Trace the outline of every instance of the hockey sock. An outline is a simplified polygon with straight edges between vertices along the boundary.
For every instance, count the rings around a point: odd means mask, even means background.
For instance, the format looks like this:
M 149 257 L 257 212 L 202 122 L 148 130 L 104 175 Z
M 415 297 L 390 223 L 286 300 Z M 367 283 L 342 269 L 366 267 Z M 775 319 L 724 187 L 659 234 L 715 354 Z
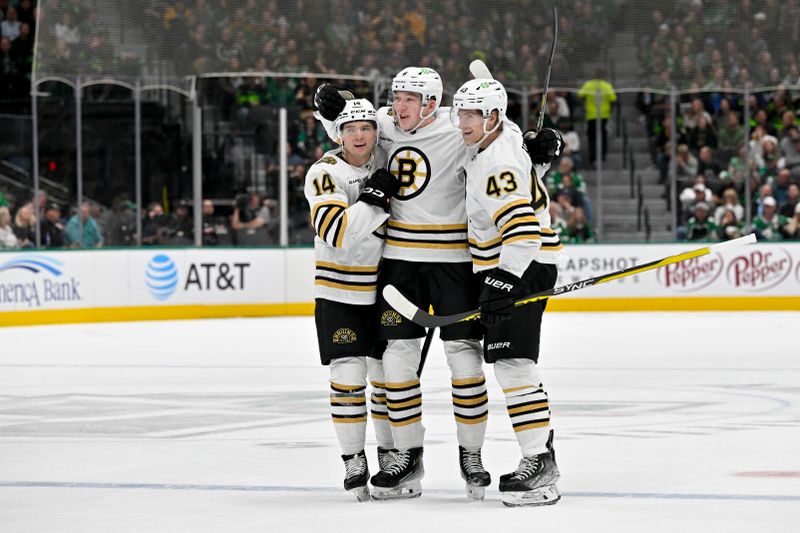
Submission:
M 420 358 L 420 339 L 391 339 L 383 355 L 383 363 L 386 380 L 386 395 L 388 416 L 395 448 L 402 451 L 423 446 L 425 428 L 422 423 L 422 397 L 419 379 L 416 374 Z
M 459 445 L 471 451 L 475 451 L 483 447 L 488 417 L 488 398 L 485 379 L 482 366 L 482 350 L 479 341 L 464 340 L 444 341 L 444 347 L 452 377 L 452 398 L 457 430 L 457 437 Z
M 523 456 L 528 457 L 547 452 L 546 444 L 550 428 L 550 412 L 547 394 L 541 383 L 535 363 L 526 359 L 512 359 L 495 362 L 495 374 L 505 394 L 508 412 Z
M 385 379 L 382 361 L 371 358 L 367 358 L 368 373 L 372 387 L 370 401 L 370 409 L 377 442 L 380 447 L 386 449 L 394 448 L 391 428 L 389 422 L 385 384 Z
M 331 413 L 334 426 L 343 454 L 350 455 L 358 452 L 364 449 L 366 433 L 367 411 L 365 392 L 366 388 L 366 363 L 364 357 L 349 357 L 335 360 L 330 364 L 330 397 Z

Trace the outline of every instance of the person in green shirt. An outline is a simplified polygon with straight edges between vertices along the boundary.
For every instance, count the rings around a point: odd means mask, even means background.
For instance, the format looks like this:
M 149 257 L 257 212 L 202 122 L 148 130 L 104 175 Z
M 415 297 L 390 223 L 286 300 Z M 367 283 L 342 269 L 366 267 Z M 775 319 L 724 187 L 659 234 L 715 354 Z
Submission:
M 612 85 L 603 79 L 603 69 L 598 69 L 594 78 L 585 82 L 578 92 L 578 97 L 585 100 L 585 115 L 587 122 L 587 135 L 591 162 L 595 164 L 597 155 L 596 150 L 597 141 L 596 136 L 596 120 L 601 120 L 601 137 L 602 160 L 605 161 L 607 150 L 607 122 L 611 115 L 613 103 L 617 100 L 617 95 Z M 597 98 L 598 91 L 600 95 L 600 108 L 598 111 Z
M 762 203 L 763 207 L 763 212 L 756 217 L 752 222 L 753 230 L 759 240 L 766 240 L 771 241 L 782 240 L 781 229 L 788 222 L 786 217 L 777 213 L 777 202 L 773 197 L 769 196 L 764 198 Z
M 90 206 L 88 202 L 84 202 L 80 204 L 79 213 L 72 216 L 68 222 L 64 233 L 65 245 L 72 248 L 78 248 L 82 247 L 91 248 L 97 248 L 103 246 L 103 238 L 98 224 L 96 220 L 90 216 Z M 80 216 L 83 228 L 82 233 L 77 216 Z
M 704 241 L 706 242 L 718 240 L 717 227 L 713 220 L 709 218 L 709 207 L 707 203 L 703 202 L 698 202 L 695 206 L 695 216 L 689 219 L 687 227 L 687 240 L 692 241 Z

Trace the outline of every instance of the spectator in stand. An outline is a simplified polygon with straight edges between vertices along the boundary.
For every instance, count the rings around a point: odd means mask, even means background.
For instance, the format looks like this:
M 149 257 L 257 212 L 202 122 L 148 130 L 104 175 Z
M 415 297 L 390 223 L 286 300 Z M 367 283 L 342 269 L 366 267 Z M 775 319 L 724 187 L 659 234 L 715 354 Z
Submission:
M 777 140 L 774 136 L 768 135 L 761 140 L 763 165 L 761 172 L 768 177 L 775 177 L 779 172 L 779 165 L 781 158 Z
M 701 202 L 705 203 L 709 206 L 712 199 L 711 191 L 704 185 L 705 179 L 703 175 L 697 175 L 692 185 L 682 190 L 679 196 L 680 200 L 681 210 L 678 223 L 682 223 L 694 215 L 696 205 Z
M 581 168 L 582 160 L 580 135 L 575 131 L 572 120 L 563 122 L 563 128 L 562 133 L 564 140 L 564 148 L 562 157 L 568 157 L 572 159 L 574 164 L 574 168 L 577 169 Z
M 717 148 L 717 137 L 710 122 L 705 114 L 699 116 L 696 121 L 696 126 L 691 128 L 687 128 L 687 143 L 691 149 L 698 151 L 703 147 Z
M 273 216 L 269 208 L 264 206 L 258 193 L 252 192 L 246 195 L 241 195 L 237 197 L 235 209 L 231 217 L 231 228 L 236 231 L 238 245 L 249 243 L 258 244 L 274 243 L 277 241 L 275 233 L 279 221 Z
M 744 220 L 744 209 L 739 200 L 739 196 L 733 188 L 726 188 L 722 194 L 722 203 L 716 210 L 714 214 L 714 220 L 717 225 L 721 227 L 724 214 L 729 211 L 734 213 L 737 222 Z
M 194 244 L 194 223 L 189 208 L 189 200 L 181 198 L 175 204 L 175 211 L 168 217 L 167 222 L 168 232 L 170 240 L 175 244 Z
M 585 243 L 594 242 L 595 240 L 591 227 L 585 215 L 582 207 L 576 206 L 570 218 L 567 223 L 567 243 Z
M 733 209 L 726 207 L 718 224 L 718 234 L 721 241 L 731 240 L 741 237 L 743 233 L 743 226 L 741 221 L 737 218 Z
M 101 230 L 97 222 L 91 215 L 91 207 L 90 202 L 82 202 L 79 207 L 79 211 L 70 218 L 65 228 L 64 239 L 65 245 L 71 248 L 98 248 L 103 246 L 103 239 Z
M 166 218 L 161 204 L 157 202 L 153 202 L 148 205 L 142 225 L 142 245 L 161 245 L 166 243 Z
M 36 218 L 32 202 L 28 202 L 19 208 L 14 218 L 14 232 L 17 238 L 17 245 L 21 248 L 31 248 L 35 247 Z
M 787 222 L 782 228 L 781 232 L 784 238 L 788 240 L 800 240 L 800 202 L 795 207 L 794 216 L 790 219 Z
M 16 249 L 18 247 L 17 238 L 11 225 L 11 217 L 10 212 L 7 206 L 0 205 L 0 250 Z
M 606 125 L 612 113 L 613 104 L 618 99 L 612 84 L 604 80 L 604 72 L 601 67 L 595 73 L 595 77 L 582 85 L 577 96 L 584 99 L 585 113 L 585 118 L 587 122 L 587 142 L 589 146 L 589 158 L 591 163 L 596 164 L 597 153 L 596 121 L 601 120 L 601 159 L 605 161 L 607 150 L 607 132 Z M 597 105 L 597 93 L 600 93 L 600 110 Z
M 698 160 L 691 152 L 687 144 L 679 144 L 677 150 L 677 159 L 676 168 L 678 184 L 679 189 L 688 185 L 690 185 L 698 173 Z
M 117 202 L 116 207 L 108 223 L 108 245 L 113 246 L 132 246 L 136 244 L 136 204 L 126 199 Z
M 800 129 L 795 124 L 791 124 L 785 128 L 785 134 L 780 143 L 780 150 L 783 156 L 783 162 L 784 168 L 790 171 L 792 179 L 800 182 Z
M 784 216 L 790 218 L 793 216 L 796 205 L 800 202 L 800 186 L 795 183 L 791 183 L 788 188 L 788 196 L 787 201 L 782 204 L 779 204 L 779 213 Z
M 705 202 L 699 202 L 695 205 L 694 212 L 694 216 L 689 219 L 687 227 L 687 240 L 692 241 L 703 241 L 708 242 L 718 240 L 716 224 L 708 217 L 709 211 L 709 205 Z
M 785 168 L 778 172 L 777 176 L 772 180 L 770 182 L 772 186 L 772 195 L 779 205 L 783 205 L 788 201 L 791 172 Z
M 566 241 L 567 235 L 567 222 L 563 217 L 560 205 L 556 202 L 551 202 L 550 205 L 549 210 L 551 221 L 550 227 L 557 233 L 563 242 Z
M 212 199 L 204 199 L 202 204 L 203 246 L 228 245 L 232 243 L 231 234 L 225 217 L 215 215 L 215 207 Z
M 781 230 L 787 223 L 787 219 L 777 213 L 777 201 L 772 197 L 766 197 L 763 201 L 763 214 L 759 214 L 753 221 L 751 230 L 754 232 L 759 240 L 766 240 L 773 241 L 782 239 Z
M 715 160 L 713 149 L 707 146 L 705 146 L 699 149 L 698 174 L 705 175 L 706 181 L 705 179 L 706 186 L 712 189 L 712 191 L 716 191 L 718 184 L 718 176 L 722 169 L 718 162 Z
M 711 116 L 705 108 L 702 99 L 698 97 L 695 97 L 691 100 L 689 108 L 683 115 L 683 129 L 689 130 L 697 127 L 699 118 L 704 116 L 707 124 L 712 124 L 713 120 Z
M 739 120 L 739 114 L 735 111 L 730 111 L 725 115 L 724 124 L 719 128 L 717 137 L 718 139 L 718 152 L 721 160 L 727 161 L 737 154 L 738 148 L 742 145 L 744 136 L 744 130 Z
M 13 6 L 9 6 L 5 14 L 5 19 L 0 24 L 0 34 L 11 42 L 13 42 L 20 34 L 20 23 L 17 18 L 17 11 Z
M 43 223 L 41 227 L 41 243 L 44 248 L 60 248 L 64 246 L 64 232 L 65 228 L 61 218 L 61 209 L 59 205 L 55 203 L 49 203 L 45 210 Z

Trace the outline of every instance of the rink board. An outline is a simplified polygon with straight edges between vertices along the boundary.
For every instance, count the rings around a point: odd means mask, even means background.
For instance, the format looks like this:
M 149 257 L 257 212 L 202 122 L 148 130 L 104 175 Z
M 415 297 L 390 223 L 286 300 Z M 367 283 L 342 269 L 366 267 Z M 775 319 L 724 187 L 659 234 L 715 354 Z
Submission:
M 40 252 L 9 252 L 0 254 L 0 326 L 53 323 L 256 316 L 308 315 L 313 313 L 314 252 L 312 248 L 270 249 L 194 249 L 190 248 Z M 772 243 L 747 246 L 694 259 L 553 298 L 548 305 L 551 311 L 692 311 L 715 310 L 800 310 L 800 243 Z M 558 284 L 571 283 L 697 248 L 697 245 L 668 244 L 664 245 L 589 245 L 568 247 L 568 258 L 560 268 Z

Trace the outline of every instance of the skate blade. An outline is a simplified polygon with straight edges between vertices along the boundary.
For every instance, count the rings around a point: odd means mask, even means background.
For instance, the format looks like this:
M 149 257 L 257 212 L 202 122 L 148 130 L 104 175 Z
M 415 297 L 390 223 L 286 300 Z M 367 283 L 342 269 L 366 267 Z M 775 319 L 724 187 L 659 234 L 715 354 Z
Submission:
M 416 498 L 421 496 L 422 492 L 421 482 L 418 480 L 408 482 L 401 486 L 390 488 L 372 486 L 372 498 L 376 500 L 407 499 Z
M 356 487 L 348 491 L 356 497 L 357 501 L 361 502 L 370 501 L 371 498 L 369 488 L 366 486 L 362 486 L 360 487 Z
M 472 500 L 479 501 L 483 501 L 485 498 L 485 487 L 466 484 L 466 493 L 468 498 Z
M 553 505 L 559 501 L 561 497 L 559 490 L 555 484 L 550 484 L 530 491 L 510 492 L 501 492 L 501 497 L 503 504 L 509 507 Z

